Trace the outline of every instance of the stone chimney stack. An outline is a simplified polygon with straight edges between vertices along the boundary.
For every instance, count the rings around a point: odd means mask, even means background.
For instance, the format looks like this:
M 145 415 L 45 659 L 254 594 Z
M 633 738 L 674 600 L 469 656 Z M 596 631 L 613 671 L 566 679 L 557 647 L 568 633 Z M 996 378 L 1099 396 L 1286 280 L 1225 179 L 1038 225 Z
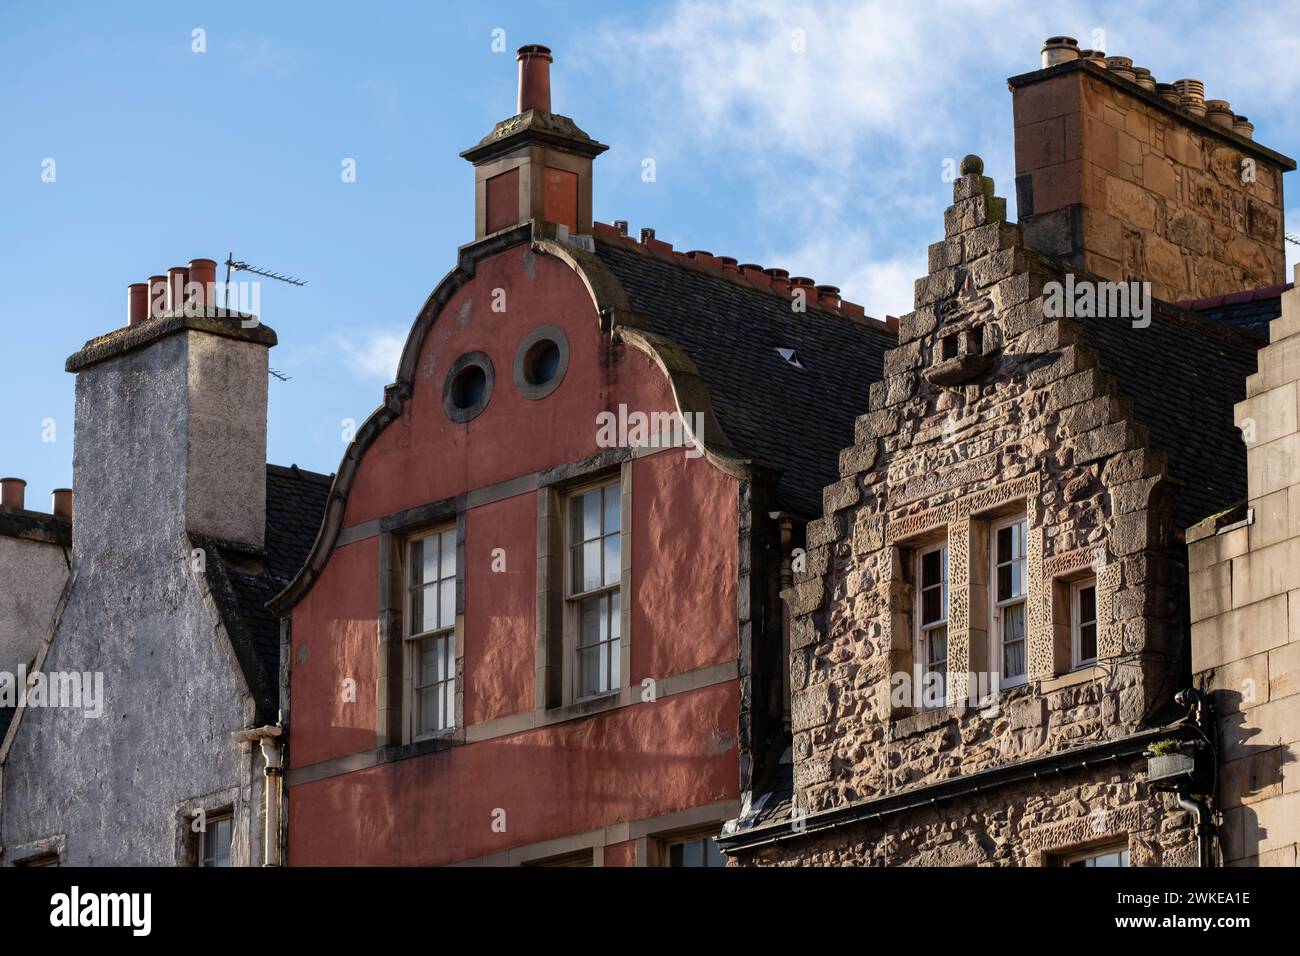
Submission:
M 1178 301 L 1285 283 L 1282 173 L 1295 169 L 1295 161 L 1253 141 L 1253 125 L 1222 100 L 1205 100 L 1203 83 L 1189 78 L 1163 84 L 1132 59 L 1079 48 L 1073 37 L 1050 37 L 1042 49 L 1042 69 L 1010 78 L 1014 112 L 1017 207 L 1026 242 L 1041 251 L 1111 281 L 1149 279 L 1156 298 Z
M 66 370 L 77 374 L 74 449 L 74 485 L 77 501 L 73 552 L 82 560 L 114 551 L 131 553 L 148 544 L 174 549 L 180 532 L 198 533 L 235 546 L 260 550 L 264 543 L 266 470 L 268 349 L 276 343 L 275 332 L 255 319 L 192 300 L 183 309 L 142 316 L 135 297 L 127 326 L 92 340 L 67 360 Z
M 548 47 L 532 44 L 518 50 L 518 114 L 499 123 L 478 145 L 459 154 L 475 165 L 475 240 L 531 221 L 562 227 L 575 236 L 592 234 L 592 159 L 609 147 L 590 138 L 568 118 L 551 112 L 550 67 L 554 59 Z

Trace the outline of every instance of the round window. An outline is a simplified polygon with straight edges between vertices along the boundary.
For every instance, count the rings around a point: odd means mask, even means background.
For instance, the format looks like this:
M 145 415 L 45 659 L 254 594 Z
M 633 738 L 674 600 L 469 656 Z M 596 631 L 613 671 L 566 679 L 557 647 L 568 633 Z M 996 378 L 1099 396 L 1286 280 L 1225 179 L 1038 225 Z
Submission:
M 560 361 L 560 348 L 554 341 L 547 339 L 535 343 L 527 352 L 524 363 L 524 377 L 530 385 L 544 385 L 551 381 L 559 371 Z
M 494 381 L 493 366 L 485 353 L 473 352 L 462 356 L 453 364 L 446 378 L 443 391 L 444 411 L 455 422 L 468 422 L 482 412 L 490 399 Z
M 514 373 L 515 384 L 524 398 L 535 400 L 544 398 L 558 387 L 566 372 L 569 355 L 567 338 L 562 330 L 551 326 L 542 326 L 530 333 L 521 343 L 516 354 Z

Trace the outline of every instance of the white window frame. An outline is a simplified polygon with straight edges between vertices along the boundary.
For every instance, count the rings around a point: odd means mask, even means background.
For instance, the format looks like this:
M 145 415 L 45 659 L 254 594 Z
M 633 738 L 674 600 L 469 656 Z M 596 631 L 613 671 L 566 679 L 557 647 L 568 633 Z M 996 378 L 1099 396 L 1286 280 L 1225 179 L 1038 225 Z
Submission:
M 460 566 L 456 524 L 436 528 L 408 537 L 404 547 L 404 565 L 403 658 L 406 671 L 406 740 L 415 741 L 443 736 L 456 731 L 456 595 L 459 585 Z M 437 541 L 438 564 L 436 581 L 415 580 L 416 569 L 413 554 L 416 543 L 425 543 L 433 539 Z M 415 631 L 414 596 L 417 590 L 435 593 L 437 602 L 437 626 L 427 631 Z M 421 728 L 421 691 L 428 689 L 435 693 L 440 685 L 445 687 L 444 705 L 438 719 L 445 724 L 429 729 Z M 421 684 L 421 655 L 425 642 L 435 642 L 435 652 L 440 650 L 443 656 L 444 678 L 427 685 Z M 442 583 L 452 581 L 450 624 L 443 624 Z M 454 566 L 449 575 L 443 573 L 444 538 L 451 535 Z
M 1103 857 L 1114 856 L 1118 859 L 1114 868 L 1127 868 L 1131 866 L 1129 845 L 1125 842 L 1109 844 L 1067 854 L 1060 857 L 1060 866 L 1065 867 L 1082 866 L 1088 868 L 1088 861 L 1093 861 L 1092 867 L 1097 868 L 1096 861 Z
M 941 540 L 916 548 L 915 555 L 913 616 L 914 650 L 914 703 L 918 708 L 937 709 L 947 705 L 947 675 L 949 624 L 949 561 L 947 540 Z M 946 649 L 943 664 L 943 679 L 944 701 L 938 704 L 927 704 L 925 697 L 927 687 L 925 679 L 930 667 L 929 648 L 929 638 L 931 633 L 942 628 L 945 632 Z M 925 556 L 937 552 L 941 554 L 941 576 L 939 586 L 941 590 L 941 618 L 927 623 L 923 621 L 924 594 L 925 588 L 923 570 Z
M 620 474 L 569 489 L 565 494 L 562 516 L 563 525 L 565 667 L 570 676 L 568 698 L 574 702 L 603 697 L 618 692 L 627 680 L 623 664 L 623 603 L 622 572 L 624 539 L 623 484 Z M 601 527 L 598 537 L 574 541 L 574 507 L 583 497 L 594 492 L 601 493 Z M 575 580 L 575 556 L 587 542 L 601 541 L 599 550 L 602 567 L 601 585 L 585 590 L 579 590 L 580 582 Z M 613 635 L 616 626 L 619 634 L 590 645 L 583 645 L 582 608 L 584 603 L 594 599 L 604 602 L 607 634 Z M 606 644 L 607 665 L 596 690 L 582 688 L 582 653 L 589 647 L 598 648 Z M 617 541 L 618 557 L 613 583 L 607 583 L 610 571 L 605 565 L 605 541 L 608 537 Z M 618 527 L 612 531 L 606 527 L 606 496 L 612 494 L 615 500 L 615 512 L 618 516 Z
M 989 541 L 990 661 L 997 676 L 1000 689 L 1022 686 L 1028 682 L 1029 658 L 1029 573 L 1027 552 L 1028 548 L 1028 521 L 1025 515 L 1012 515 L 993 522 L 990 528 Z M 997 547 L 999 531 L 1017 526 L 1024 526 L 1024 535 L 1020 560 L 1023 564 L 1023 592 L 1004 600 L 998 599 L 998 552 Z M 1004 671 L 1003 639 L 1002 635 L 1004 610 L 1017 604 L 1022 604 L 1024 620 L 1024 673 L 1009 680 Z M 1013 564 L 1015 559 L 1013 543 Z
M 1099 637 L 1097 583 L 1095 576 L 1071 582 L 1071 656 L 1073 669 L 1089 667 L 1097 663 L 1097 648 Z M 1090 587 L 1093 591 L 1093 655 L 1085 659 L 1082 655 L 1082 632 L 1083 622 L 1081 613 L 1082 603 L 1081 598 L 1082 592 Z
M 203 829 L 198 832 L 195 861 L 195 866 L 199 868 L 213 868 L 219 865 L 215 863 L 209 865 L 206 861 L 208 856 L 207 852 L 209 836 L 215 825 L 225 822 L 229 822 L 229 841 L 225 848 L 226 867 L 232 866 L 233 856 L 233 844 L 235 831 L 233 811 L 227 810 L 209 815 L 205 814 L 203 820 Z M 214 859 L 220 859 L 219 853 Z

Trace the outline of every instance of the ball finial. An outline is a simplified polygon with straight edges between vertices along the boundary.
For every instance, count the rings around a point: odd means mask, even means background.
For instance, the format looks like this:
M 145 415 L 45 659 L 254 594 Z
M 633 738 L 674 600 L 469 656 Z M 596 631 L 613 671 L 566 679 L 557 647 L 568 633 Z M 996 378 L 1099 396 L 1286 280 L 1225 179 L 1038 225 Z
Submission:
M 960 173 L 963 175 L 981 175 L 984 170 L 984 164 L 982 159 L 978 155 L 972 154 L 968 154 L 962 160 L 960 166 Z

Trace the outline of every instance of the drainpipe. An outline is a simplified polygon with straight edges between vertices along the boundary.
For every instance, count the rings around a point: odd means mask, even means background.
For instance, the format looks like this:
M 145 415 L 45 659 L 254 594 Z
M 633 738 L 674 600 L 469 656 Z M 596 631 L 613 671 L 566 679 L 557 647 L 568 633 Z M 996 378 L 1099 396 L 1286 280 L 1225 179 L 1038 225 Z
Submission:
M 1208 868 L 1212 866 L 1212 846 L 1213 826 L 1211 820 L 1211 812 L 1205 802 L 1176 791 L 1178 805 L 1182 808 L 1191 812 L 1195 815 L 1196 823 L 1195 830 L 1198 848 L 1198 865 L 1203 868 Z
M 241 745 L 256 742 L 260 744 L 264 762 L 264 835 L 263 846 L 265 867 L 281 867 L 280 823 L 282 763 L 279 739 L 284 729 L 278 725 L 267 725 L 233 733 L 232 738 Z
M 781 705 L 783 731 L 788 734 L 791 730 L 791 695 L 792 691 L 790 675 L 790 616 L 788 603 L 783 599 L 779 599 L 781 614 L 781 658 L 782 662 Z M 781 556 L 779 571 L 779 589 L 782 593 L 792 587 L 794 574 L 791 553 L 794 537 L 793 516 L 783 512 L 771 512 L 769 517 L 777 523 L 779 534 L 779 552 Z

